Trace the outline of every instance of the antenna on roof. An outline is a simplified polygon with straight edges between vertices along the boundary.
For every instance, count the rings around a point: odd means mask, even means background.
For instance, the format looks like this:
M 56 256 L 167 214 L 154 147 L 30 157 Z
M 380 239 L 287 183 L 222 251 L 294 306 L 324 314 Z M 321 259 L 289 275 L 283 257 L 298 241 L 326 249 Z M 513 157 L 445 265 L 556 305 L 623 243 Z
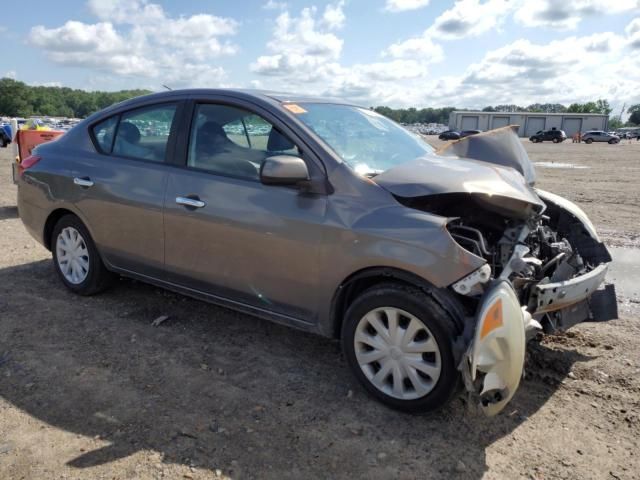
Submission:
M 173 91 L 171 90 L 173 89 L 168 86 L 164 84 L 161 85 L 166 89 L 170 91 Z

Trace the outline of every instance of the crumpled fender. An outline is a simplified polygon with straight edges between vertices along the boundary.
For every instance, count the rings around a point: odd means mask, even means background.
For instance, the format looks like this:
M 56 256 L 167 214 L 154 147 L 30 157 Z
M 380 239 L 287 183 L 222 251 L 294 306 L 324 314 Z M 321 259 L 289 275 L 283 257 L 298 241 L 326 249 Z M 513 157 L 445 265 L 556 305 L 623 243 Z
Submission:
M 506 281 L 500 281 L 493 284 L 484 294 L 477 312 L 473 338 L 460 365 L 467 389 L 480 396 L 480 407 L 486 415 L 493 416 L 500 412 L 511 399 L 517 390 L 523 374 L 526 339 L 525 329 L 532 320 L 530 315 L 522 308 L 510 283 Z

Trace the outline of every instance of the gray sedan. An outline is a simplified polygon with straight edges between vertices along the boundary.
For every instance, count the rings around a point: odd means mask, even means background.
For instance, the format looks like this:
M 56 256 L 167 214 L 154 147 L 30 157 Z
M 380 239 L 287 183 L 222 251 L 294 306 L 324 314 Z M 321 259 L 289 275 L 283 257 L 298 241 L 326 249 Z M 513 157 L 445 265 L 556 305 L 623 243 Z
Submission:
M 584 212 L 566 199 L 534 188 L 535 172 L 515 132 L 509 127 L 468 137 L 436 154 L 430 145 L 388 119 L 368 109 L 332 100 L 236 90 L 188 90 L 149 95 L 117 104 L 86 119 L 56 141 L 38 146 L 18 167 L 18 203 L 20 216 L 29 232 L 53 253 L 53 263 L 63 285 L 80 295 L 93 295 L 109 287 L 120 274 L 280 323 L 340 340 L 349 367 L 370 394 L 391 407 L 412 412 L 430 411 L 446 403 L 463 384 L 486 414 L 496 414 L 511 400 L 523 375 L 526 339 L 540 329 L 566 328 L 615 308 L 615 296 L 611 288 L 592 296 L 604 279 L 610 257 Z
M 590 144 L 594 142 L 606 142 L 612 144 L 619 143 L 620 139 L 617 135 L 610 133 L 602 131 L 589 131 L 582 134 L 582 139 L 585 143 Z

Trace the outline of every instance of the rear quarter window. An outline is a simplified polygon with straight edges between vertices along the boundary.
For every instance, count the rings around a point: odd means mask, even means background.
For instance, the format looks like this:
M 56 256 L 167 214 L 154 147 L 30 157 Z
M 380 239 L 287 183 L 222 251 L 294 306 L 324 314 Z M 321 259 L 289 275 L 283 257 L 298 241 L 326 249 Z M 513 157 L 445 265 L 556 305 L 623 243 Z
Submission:
M 91 132 L 94 142 L 99 151 L 103 153 L 111 153 L 115 131 L 118 121 L 118 116 L 116 115 L 93 126 Z

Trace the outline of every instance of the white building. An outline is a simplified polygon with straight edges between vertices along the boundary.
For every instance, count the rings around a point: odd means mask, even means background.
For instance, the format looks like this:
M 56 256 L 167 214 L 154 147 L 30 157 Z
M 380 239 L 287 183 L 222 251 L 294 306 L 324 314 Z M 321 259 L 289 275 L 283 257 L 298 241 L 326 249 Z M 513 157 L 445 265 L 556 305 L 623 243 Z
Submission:
M 590 130 L 607 130 L 608 124 L 608 115 L 599 114 L 518 112 L 492 112 L 470 111 L 452 111 L 449 118 L 449 129 L 454 130 L 480 130 L 485 131 L 509 125 L 520 125 L 518 133 L 522 137 L 529 137 L 541 130 L 549 130 L 553 128 L 564 130 L 568 138 L 578 132 L 584 132 Z

